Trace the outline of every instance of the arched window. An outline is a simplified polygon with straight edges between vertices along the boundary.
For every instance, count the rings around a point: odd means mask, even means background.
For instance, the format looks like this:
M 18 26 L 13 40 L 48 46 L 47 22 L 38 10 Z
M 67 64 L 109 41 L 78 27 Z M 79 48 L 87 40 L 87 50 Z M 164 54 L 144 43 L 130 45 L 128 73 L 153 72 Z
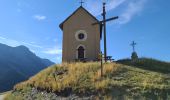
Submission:
M 80 46 L 78 49 L 78 59 L 84 59 L 85 57 L 85 50 L 83 46 Z

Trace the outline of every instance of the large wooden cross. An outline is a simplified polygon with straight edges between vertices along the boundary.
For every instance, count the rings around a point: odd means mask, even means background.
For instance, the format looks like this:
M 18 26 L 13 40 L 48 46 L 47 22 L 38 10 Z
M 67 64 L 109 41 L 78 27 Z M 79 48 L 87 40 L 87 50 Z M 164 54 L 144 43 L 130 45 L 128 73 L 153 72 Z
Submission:
M 117 17 L 119 16 L 108 18 L 110 19 L 106 19 L 106 11 L 105 7 L 106 3 L 104 1 L 103 6 L 103 14 L 102 12 L 103 20 L 102 21 L 95 23 L 91 24 L 94 25 L 98 24 L 102 26 L 102 30 L 104 27 L 104 32 L 103 30 L 104 34 L 104 57 L 106 63 L 107 61 L 107 43 L 105 42 L 107 42 L 106 38 L 107 40 L 106 33 L 106 22 L 111 21 L 119 18 Z
M 136 41 L 132 41 L 131 45 L 133 49 L 133 52 L 135 52 L 135 46 L 138 44 L 134 42 Z

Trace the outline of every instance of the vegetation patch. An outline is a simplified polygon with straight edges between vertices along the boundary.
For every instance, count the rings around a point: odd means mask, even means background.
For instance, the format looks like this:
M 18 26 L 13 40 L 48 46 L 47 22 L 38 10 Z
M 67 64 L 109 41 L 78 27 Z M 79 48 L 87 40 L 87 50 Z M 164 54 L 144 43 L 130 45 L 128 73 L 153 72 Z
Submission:
M 164 73 L 168 73 L 166 74 L 170 73 L 170 63 L 168 62 L 160 61 L 155 59 L 149 58 L 141 58 L 133 61 L 130 59 L 125 59 L 119 60 L 116 62 L 123 64 L 131 66 L 133 66 L 141 68 L 148 70 L 159 72 Z
M 60 98 L 87 98 L 112 100 L 113 99 L 143 99 L 147 98 L 156 100 L 159 98 L 166 99 L 170 97 L 170 76 L 167 74 L 140 69 L 125 65 L 113 63 L 104 64 L 103 77 L 101 75 L 100 63 L 73 63 L 69 64 L 65 63 L 66 64 L 57 65 L 48 68 L 42 71 L 27 81 L 16 85 L 11 93 L 7 97 L 6 95 L 6 100 L 15 100 L 29 99 L 39 100 L 41 98 L 45 99 Z

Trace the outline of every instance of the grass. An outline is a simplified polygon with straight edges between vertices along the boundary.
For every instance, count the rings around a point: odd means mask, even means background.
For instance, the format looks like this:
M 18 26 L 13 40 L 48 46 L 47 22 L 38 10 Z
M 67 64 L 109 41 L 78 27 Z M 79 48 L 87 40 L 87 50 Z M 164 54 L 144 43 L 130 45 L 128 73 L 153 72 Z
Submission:
M 12 91 L 9 91 L 1 93 L 0 92 L 1 98 L 8 97 L 8 96 L 11 92 Z
M 114 63 L 104 64 L 103 77 L 101 77 L 100 72 L 100 63 L 94 63 L 90 62 L 92 63 L 75 63 L 67 64 L 67 63 L 60 65 L 56 65 L 52 67 L 47 68 L 28 80 L 28 81 L 17 84 L 14 88 L 13 92 L 7 96 L 5 100 L 13 100 L 11 99 L 19 100 L 23 99 L 24 95 L 24 93 L 30 92 L 33 87 L 38 89 L 39 91 L 43 90 L 54 93 L 61 96 L 67 96 L 73 93 L 78 95 L 81 96 L 85 96 L 94 95 L 99 99 L 104 99 L 108 100 L 113 98 L 117 99 L 124 98 L 130 99 L 141 98 L 151 98 L 157 100 L 157 98 L 168 98 L 168 94 L 170 94 L 170 76 L 167 74 L 145 70 L 124 65 Z
M 12 91 L 8 91 L 6 92 L 0 93 L 0 95 L 2 95 L 10 93 Z
M 154 71 L 160 72 L 163 73 L 170 73 L 170 63 L 168 62 L 160 61 L 155 59 L 149 58 L 139 58 L 139 59 L 135 61 L 131 61 L 131 59 L 123 59 L 116 62 L 124 64 L 131 66 L 133 66 L 149 70 Z

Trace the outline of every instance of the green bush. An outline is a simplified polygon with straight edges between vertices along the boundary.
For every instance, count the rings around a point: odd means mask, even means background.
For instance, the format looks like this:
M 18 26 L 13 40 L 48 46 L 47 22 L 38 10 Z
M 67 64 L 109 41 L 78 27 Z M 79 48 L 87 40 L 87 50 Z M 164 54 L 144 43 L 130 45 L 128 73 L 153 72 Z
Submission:
M 132 61 L 134 61 L 138 60 L 138 56 L 136 52 L 133 52 L 131 57 Z

